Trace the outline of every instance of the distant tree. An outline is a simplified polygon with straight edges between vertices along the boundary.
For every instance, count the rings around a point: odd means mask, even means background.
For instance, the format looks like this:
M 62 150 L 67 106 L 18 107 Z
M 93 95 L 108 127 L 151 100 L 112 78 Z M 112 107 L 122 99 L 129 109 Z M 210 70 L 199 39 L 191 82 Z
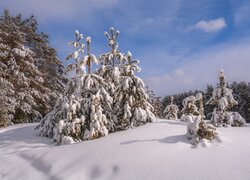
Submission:
M 174 98 L 175 103 L 177 106 L 179 110 L 182 109 L 183 109 L 183 105 L 182 103 L 185 98 L 189 96 L 194 96 L 198 93 L 203 91 L 194 90 L 192 91 L 184 92 L 179 94 L 166 96 L 163 99 L 163 106 L 165 107 L 169 104 L 171 103 L 171 96 L 175 97 Z M 178 117 L 181 117 L 182 113 L 183 112 L 179 111 L 178 112 Z
M 169 105 L 168 104 L 164 110 L 164 113 L 166 113 L 166 119 L 173 119 L 177 120 L 178 118 L 178 113 L 179 109 L 177 105 L 175 105 L 173 101 L 174 101 L 174 97 L 172 95 L 170 98 L 171 101 Z
M 213 89 L 214 89 L 212 85 L 207 85 L 207 87 L 205 91 L 204 92 L 204 102 L 208 102 L 211 97 L 212 97 Z M 207 104 L 204 103 L 205 107 L 205 116 L 207 119 L 211 119 L 213 110 L 215 107 L 215 105 Z
M 146 86 L 146 93 L 147 93 L 149 97 L 149 101 L 152 106 L 154 107 L 154 112 L 153 110 L 154 115 L 158 118 L 164 118 L 164 113 L 163 115 L 164 108 L 162 100 L 162 97 L 158 96 L 157 97 L 153 90 L 150 90 L 148 86 Z
M 226 81 L 226 86 L 230 89 L 232 90 L 232 94 L 234 98 L 238 103 L 239 104 L 234 106 L 229 110 L 237 112 L 242 115 L 243 118 L 248 122 L 250 122 L 250 83 L 249 83 L 242 81 L 240 82 L 234 82 L 230 84 L 229 85 Z M 207 87 L 204 92 L 196 90 L 192 91 L 184 92 L 179 94 L 173 95 L 174 99 L 175 97 L 175 102 L 179 109 L 182 109 L 182 102 L 184 98 L 191 95 L 195 96 L 196 93 L 200 92 L 205 95 L 204 96 L 204 112 L 206 119 L 211 119 L 213 111 L 213 109 L 217 106 L 214 104 L 207 103 L 212 96 L 214 89 L 215 88 L 211 85 L 207 85 Z M 163 105 L 165 106 L 170 103 L 170 98 L 171 96 L 167 96 L 163 98 Z M 179 110 L 178 116 L 180 116 L 180 112 Z

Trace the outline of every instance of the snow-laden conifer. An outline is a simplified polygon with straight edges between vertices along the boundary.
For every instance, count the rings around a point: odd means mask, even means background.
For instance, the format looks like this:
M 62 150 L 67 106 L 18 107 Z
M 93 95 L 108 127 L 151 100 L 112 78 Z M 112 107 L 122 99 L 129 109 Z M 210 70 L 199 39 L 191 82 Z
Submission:
M 170 104 L 165 107 L 167 108 L 165 108 L 163 113 L 166 113 L 166 117 L 164 118 L 168 119 L 172 119 L 177 120 L 178 118 L 178 110 L 179 112 L 178 106 L 173 103 L 174 99 L 174 98 L 172 95 L 170 98 Z
M 46 34 L 37 32 L 37 23 L 33 16 L 23 20 L 20 14 L 14 17 L 11 16 L 8 10 L 5 10 L 3 14 L 0 18 L 0 126 L 6 126 L 15 123 L 37 122 L 46 114 L 51 110 L 60 94 L 61 94 L 64 87 L 62 73 L 64 68 L 56 56 L 56 51 L 49 46 L 48 37 Z
M 83 37 L 84 36 L 77 31 L 75 33 L 76 38 L 75 42 L 70 42 L 69 45 L 75 46 L 75 51 L 70 54 L 67 59 L 73 58 L 75 62 L 67 67 L 68 72 L 69 71 L 75 70 L 76 74 L 67 84 L 64 94 L 58 101 L 53 111 L 48 114 L 41 122 L 37 128 L 40 130 L 40 134 L 45 136 L 52 137 L 55 143 L 59 145 L 77 142 L 83 140 L 89 140 L 108 135 L 108 131 L 106 127 L 108 121 L 106 117 L 103 113 L 103 106 L 111 108 L 112 99 L 104 88 L 106 85 L 103 78 L 95 74 L 91 74 L 92 63 L 98 63 L 98 61 L 94 54 L 90 54 L 90 45 L 91 41 L 90 37 L 86 37 L 87 49 L 87 55 L 81 57 L 81 54 L 83 54 L 85 45 L 80 42 Z M 85 69 L 86 65 L 88 69 L 87 75 Z
M 107 85 L 106 91 L 113 97 L 112 112 L 108 109 L 104 109 L 105 114 L 109 118 L 108 127 L 109 131 L 115 131 L 125 129 L 143 124 L 147 122 L 151 122 L 154 118 L 152 105 L 148 102 L 149 98 L 144 89 L 144 82 L 140 78 L 135 75 L 135 72 L 138 72 L 142 69 L 138 66 L 139 60 L 133 60 L 131 52 L 128 52 L 127 55 L 119 51 L 118 46 L 117 38 L 119 34 L 119 31 L 115 31 L 112 26 L 110 29 L 110 35 L 108 32 L 104 32 L 108 39 L 109 45 L 111 47 L 111 51 L 105 53 L 100 56 L 101 67 L 97 70 L 97 74 L 104 78 Z
M 224 70 L 221 70 L 219 74 L 219 83 L 218 83 L 216 88 L 214 88 L 211 99 L 206 103 L 209 104 L 218 106 L 214 109 L 212 114 L 211 121 L 215 126 L 244 126 L 246 122 L 244 118 L 237 112 L 229 112 L 228 110 L 233 107 L 237 105 L 238 105 L 238 103 L 234 98 L 231 89 L 227 88 L 227 84 L 225 79 Z
M 183 100 L 182 105 L 183 105 L 183 109 L 181 110 L 182 114 L 181 118 L 180 119 L 181 121 L 192 122 L 193 122 L 197 115 L 199 115 L 199 113 L 198 109 L 196 105 L 196 97 L 194 96 L 191 96 L 187 97 Z
M 110 34 L 107 32 L 104 33 L 108 40 L 108 45 L 112 48 L 109 52 L 101 54 L 99 60 L 101 66 L 97 69 L 95 73 L 102 77 L 107 85 L 104 88 L 109 95 L 113 98 L 114 98 L 115 92 L 120 80 L 121 69 L 120 69 L 126 60 L 124 54 L 119 51 L 118 48 L 118 44 L 117 40 L 119 33 L 119 31 L 114 29 L 112 26 L 110 29 Z M 107 106 L 105 107 L 104 108 L 104 113 L 109 120 L 108 123 L 107 127 L 110 132 L 114 132 L 117 130 L 116 125 L 117 120 L 116 117 L 114 110 L 114 102 L 111 103 L 111 108 Z
M 203 96 L 201 93 L 197 93 L 196 96 L 196 101 L 198 101 L 199 107 L 198 111 L 195 113 L 199 113 L 197 115 L 192 117 L 193 119 L 193 121 L 188 123 L 187 126 L 187 137 L 190 141 L 191 139 L 191 144 L 196 145 L 202 140 L 212 140 L 217 138 L 217 139 L 219 138 L 219 134 L 216 128 L 211 124 L 207 124 L 205 120 L 204 121 L 205 116 L 204 115 Z
M 149 98 L 144 88 L 145 87 L 144 82 L 134 74 L 142 69 L 138 66 L 139 60 L 133 60 L 131 52 L 128 52 L 126 58 L 125 56 L 125 61 L 124 65 L 120 67 L 120 72 L 121 72 L 119 80 L 119 84 L 117 86 L 114 97 L 114 110 L 116 118 L 117 119 L 116 124 L 117 128 L 121 129 L 125 129 L 144 124 L 148 122 L 152 122 L 155 117 L 153 113 L 153 107 L 149 102 Z

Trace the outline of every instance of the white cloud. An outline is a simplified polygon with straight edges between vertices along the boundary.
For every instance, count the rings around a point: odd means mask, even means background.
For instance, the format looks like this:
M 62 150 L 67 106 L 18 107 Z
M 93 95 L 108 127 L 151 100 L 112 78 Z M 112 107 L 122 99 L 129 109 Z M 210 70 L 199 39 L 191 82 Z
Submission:
M 175 70 L 152 77 L 144 78 L 147 85 L 151 88 L 158 94 L 163 96 L 173 94 L 180 93 L 184 91 L 192 90 L 197 89 L 204 90 L 207 84 L 215 85 L 218 80 L 218 73 L 220 69 L 224 69 L 226 77 L 229 82 L 236 81 L 245 81 L 250 82 L 250 73 L 249 69 L 250 65 L 250 41 L 244 42 L 218 46 L 212 49 L 196 55 L 192 57 L 187 57 L 182 60 L 189 63 L 179 65 Z
M 190 26 L 186 29 L 189 30 L 202 30 L 206 32 L 217 32 L 222 29 L 226 27 L 227 25 L 224 18 L 218 18 L 218 19 L 206 21 L 204 20 L 200 21 L 194 25 L 192 26 Z

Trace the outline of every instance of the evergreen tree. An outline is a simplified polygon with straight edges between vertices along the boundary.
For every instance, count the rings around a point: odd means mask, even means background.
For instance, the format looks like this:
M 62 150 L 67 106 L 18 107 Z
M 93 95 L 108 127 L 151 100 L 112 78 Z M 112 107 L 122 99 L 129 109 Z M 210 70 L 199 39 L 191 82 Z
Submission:
M 152 106 L 154 107 L 154 112 L 153 110 L 154 115 L 158 118 L 164 118 L 164 113 L 163 115 L 164 108 L 163 104 L 162 99 L 161 97 L 157 96 L 156 95 L 153 91 L 154 90 L 149 90 L 148 86 L 146 86 L 146 93 L 147 93 L 149 97 L 149 101 Z
M 183 100 L 182 105 L 183 105 L 183 109 L 181 110 L 182 114 L 181 118 L 180 119 L 181 121 L 192 122 L 193 122 L 197 115 L 201 114 L 200 113 L 198 110 L 197 105 L 196 107 L 196 102 L 197 98 L 194 96 L 191 96 L 187 97 Z
M 184 108 L 182 103 L 185 98 L 191 96 L 195 96 L 196 94 L 201 92 L 202 94 L 202 91 L 194 90 L 192 91 L 185 92 L 178 94 L 164 97 L 163 100 L 163 106 L 165 107 L 169 104 L 171 103 L 171 96 L 173 96 L 175 101 L 176 106 L 177 104 L 178 109 L 182 109 Z M 178 117 L 181 117 L 182 116 L 182 112 L 180 111 L 178 111 Z
M 106 106 L 111 107 L 110 103 L 112 99 L 104 88 L 106 85 L 103 78 L 95 74 L 91 74 L 92 63 L 98 63 L 98 61 L 94 54 L 90 54 L 90 45 L 91 41 L 90 37 L 86 37 L 87 49 L 87 55 L 83 57 L 80 56 L 84 51 L 85 45 L 80 42 L 83 37 L 84 36 L 77 31 L 75 33 L 76 41 L 68 44 L 75 47 L 75 51 L 68 56 L 67 59 L 73 58 L 76 61 L 72 64 L 68 64 L 67 71 L 75 70 L 76 74 L 67 84 L 63 97 L 59 99 L 57 104 L 52 112 L 45 116 L 37 127 L 39 130 L 41 135 L 53 138 L 56 145 L 72 143 L 84 140 L 94 139 L 108 134 L 108 131 L 106 127 L 108 121 L 106 117 L 103 113 L 103 107 Z M 88 73 L 85 72 L 85 66 L 88 66 Z
M 37 24 L 33 16 L 28 19 L 23 20 L 20 14 L 14 17 L 11 16 L 8 10 L 5 10 L 3 14 L 0 18 L 0 88 L 1 86 L 0 93 L 0 126 L 5 126 L 13 123 L 34 122 L 39 121 L 52 107 L 54 105 L 64 86 L 62 77 L 63 67 L 59 60 L 57 59 L 55 50 L 49 47 L 49 43 L 45 34 L 39 34 L 36 32 L 37 28 Z M 34 47 L 38 49 L 44 49 L 44 56 L 40 56 Z M 41 64 L 46 64 L 46 67 L 39 65 Z M 53 69 L 46 68 L 48 67 L 53 68 Z M 51 83 L 48 82 L 50 79 Z
M 211 121 L 215 126 L 243 126 L 245 125 L 245 121 L 238 112 L 228 112 L 229 109 L 237 105 L 238 105 L 238 103 L 234 98 L 232 94 L 232 90 L 228 88 L 227 89 L 227 84 L 225 80 L 224 72 L 222 69 L 219 74 L 219 82 L 216 87 L 213 91 L 212 97 L 210 99 L 207 103 L 208 104 L 214 104 L 218 106 L 214 109 L 212 116 Z
M 111 27 L 110 30 L 110 34 L 107 32 L 104 33 L 105 35 L 108 39 L 109 44 L 108 45 L 112 48 L 109 52 L 101 54 L 99 59 L 101 66 L 101 67 L 96 70 L 95 74 L 96 74 L 102 77 L 107 85 L 104 88 L 110 96 L 114 99 L 115 93 L 120 80 L 121 68 L 125 62 L 126 61 L 125 56 L 124 54 L 119 51 L 117 39 L 119 34 L 119 30 L 115 31 L 113 27 Z M 118 121 L 114 108 L 115 102 L 113 101 L 109 103 L 111 103 L 111 107 L 108 106 L 104 107 L 104 113 L 109 120 L 108 123 L 107 127 L 110 132 L 114 132 L 118 130 L 117 129 L 116 125 Z
M 112 104 L 112 111 L 104 109 L 106 116 L 109 117 L 108 128 L 111 131 L 121 130 L 140 125 L 149 122 L 153 121 L 154 117 L 152 112 L 153 108 L 149 102 L 148 96 L 144 89 L 144 83 L 140 78 L 135 75 L 135 72 L 140 72 L 140 68 L 137 64 L 140 62 L 132 59 L 132 54 L 128 52 L 127 56 L 120 52 L 118 48 L 117 38 L 119 34 L 119 31 L 115 31 L 112 26 L 110 29 L 110 34 L 105 32 L 106 37 L 108 38 L 109 44 L 111 51 L 100 56 L 100 61 L 102 66 L 97 70 L 97 74 L 104 78 L 107 85 L 106 90 L 114 100 Z
M 212 97 L 213 89 L 214 89 L 212 85 L 207 85 L 207 87 L 205 91 L 204 92 L 204 101 L 207 102 L 208 102 L 211 97 Z M 206 115 L 207 119 L 211 119 L 212 114 L 213 110 L 215 107 L 215 105 L 208 104 L 204 104 L 205 106 L 205 117 Z
M 201 93 L 197 93 L 196 96 L 196 101 L 198 102 L 199 108 L 198 115 L 193 118 L 193 122 L 189 122 L 187 126 L 187 137 L 190 141 L 191 139 L 191 144 L 196 145 L 203 139 L 210 140 L 212 140 L 216 138 L 218 139 L 219 138 L 219 134 L 217 130 L 213 125 L 209 124 L 208 125 L 204 119 L 205 118 L 204 113 L 204 107 L 203 96 Z
M 166 115 L 166 119 L 173 119 L 177 120 L 178 118 L 178 112 L 179 110 L 177 105 L 173 104 L 174 98 L 172 95 L 170 98 L 171 100 L 169 101 L 171 101 L 169 105 L 167 105 L 164 111 L 164 113 L 168 114 Z
M 116 112 L 117 126 L 120 129 L 125 129 L 144 124 L 148 122 L 152 122 L 154 120 L 153 107 L 149 102 L 149 98 L 144 89 L 144 82 L 138 77 L 134 75 L 135 71 L 140 71 L 140 69 L 137 65 L 139 61 L 132 59 L 132 55 L 129 51 L 126 57 L 126 63 L 121 68 L 121 74 L 119 78 L 119 83 L 116 89 L 114 97 L 114 111 Z

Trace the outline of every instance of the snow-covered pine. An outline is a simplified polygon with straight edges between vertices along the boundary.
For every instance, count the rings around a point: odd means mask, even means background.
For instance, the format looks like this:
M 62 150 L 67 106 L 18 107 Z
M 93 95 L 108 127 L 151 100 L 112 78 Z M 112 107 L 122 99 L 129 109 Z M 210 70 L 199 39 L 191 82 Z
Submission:
M 107 32 L 104 33 L 108 40 L 108 45 L 112 48 L 109 52 L 101 54 L 99 60 L 101 66 L 96 70 L 95 74 L 96 74 L 102 77 L 107 85 L 104 88 L 109 95 L 113 98 L 114 98 L 115 92 L 117 87 L 119 83 L 121 71 L 120 73 L 121 67 L 123 65 L 125 61 L 125 57 L 123 53 L 121 53 L 118 49 L 118 44 L 117 40 L 119 33 L 117 29 L 116 32 L 112 26 L 110 29 L 110 34 Z M 117 131 L 116 126 L 117 119 L 114 110 L 114 102 L 112 102 L 111 107 L 104 107 L 104 113 L 109 120 L 108 123 L 107 127 L 110 132 L 114 132 Z
M 83 47 L 86 46 L 80 42 L 83 37 L 84 36 L 77 31 L 75 33 L 76 38 L 75 42 L 69 43 L 75 47 L 75 51 L 68 56 L 67 59 L 73 58 L 76 62 L 70 66 L 73 68 L 67 68 L 67 70 L 76 70 L 76 75 L 67 83 L 63 97 L 59 98 L 54 110 L 49 113 L 45 116 L 37 127 L 41 135 L 53 138 L 54 143 L 58 145 L 72 143 L 84 140 L 94 139 L 108 134 L 108 130 L 106 127 L 108 120 L 103 113 L 103 107 L 107 107 L 111 108 L 112 99 L 104 88 L 106 85 L 103 78 L 95 74 L 91 74 L 91 67 L 93 62 L 98 64 L 98 61 L 94 55 L 90 53 L 90 44 L 91 40 L 90 37 L 86 37 L 87 49 L 87 55 L 83 57 L 79 57 L 84 51 Z M 85 66 L 88 66 L 88 75 L 85 71 Z
M 187 97 L 183 100 L 182 105 L 183 105 L 183 109 L 181 110 L 182 114 L 180 120 L 182 121 L 189 122 L 193 122 L 196 117 L 196 116 L 200 114 L 196 105 L 196 97 L 194 96 L 191 96 Z
M 114 110 L 116 118 L 116 127 L 121 130 L 130 128 L 154 121 L 155 117 L 153 113 L 154 108 L 149 102 L 149 98 L 144 88 L 144 82 L 140 78 L 135 75 L 135 71 L 136 72 L 140 71 L 140 67 L 138 66 L 139 60 L 133 60 L 131 52 L 128 52 L 125 58 L 125 63 L 120 68 L 121 73 L 119 79 L 119 83 L 117 86 L 114 96 Z
M 191 144 L 196 145 L 202 140 L 208 140 L 219 139 L 219 134 L 216 128 L 211 124 L 207 124 L 204 119 L 205 118 L 204 113 L 203 100 L 203 96 L 201 93 L 197 93 L 196 96 L 196 100 L 198 101 L 199 107 L 199 113 L 197 116 L 193 116 L 193 122 L 189 122 L 187 125 L 187 137 L 190 141 L 191 139 Z
M 109 45 L 111 47 L 111 51 L 103 54 L 100 57 L 101 67 L 95 72 L 99 75 L 104 78 L 105 82 L 108 86 L 107 85 L 105 89 L 110 95 L 114 100 L 112 106 L 112 110 L 104 108 L 104 112 L 108 119 L 108 129 L 112 132 L 125 129 L 142 124 L 153 121 L 154 117 L 153 113 L 153 108 L 149 101 L 148 96 L 144 89 L 144 84 L 142 80 L 133 73 L 140 71 L 140 67 L 137 64 L 140 62 L 136 60 L 132 60 L 132 54 L 128 52 L 127 56 L 120 52 L 118 48 L 117 38 L 119 34 L 119 31 L 115 31 L 112 26 L 110 29 L 110 35 L 108 32 L 104 32 L 108 39 Z
M 0 126 L 5 126 L 13 123 L 38 122 L 45 114 L 51 110 L 54 105 L 64 86 L 62 77 L 63 67 L 62 65 L 56 56 L 56 52 L 53 48 L 49 47 L 48 37 L 45 33 L 37 34 L 37 23 L 33 16 L 27 19 L 22 19 L 21 14 L 14 17 L 11 16 L 8 10 L 5 10 L 3 14 L 0 18 Z
M 231 126 L 245 126 L 246 123 L 244 118 L 237 112 L 229 112 L 228 110 L 233 107 L 237 105 L 238 105 L 238 103 L 234 98 L 232 94 L 232 90 L 228 88 L 227 88 L 226 84 L 227 84 L 225 79 L 224 70 L 221 70 L 219 74 L 219 83 L 218 83 L 216 88 L 214 88 L 211 99 L 206 103 L 209 104 L 218 106 L 213 110 L 213 111 L 211 119 L 211 123 L 215 125 L 216 126 L 222 126 L 226 127 Z
M 178 106 L 173 103 L 174 99 L 174 98 L 172 95 L 170 98 L 170 104 L 165 107 L 167 108 L 165 108 L 163 113 L 166 113 L 167 114 L 165 118 L 168 119 L 172 119 L 177 120 L 178 118 L 178 110 L 179 112 Z
M 208 141 L 215 139 L 219 139 L 219 134 L 217 130 L 212 124 L 208 124 L 202 119 L 200 115 L 199 115 L 194 118 L 194 122 L 191 122 L 187 124 L 187 137 L 191 142 L 191 144 L 196 145 L 202 140 L 210 140 Z

